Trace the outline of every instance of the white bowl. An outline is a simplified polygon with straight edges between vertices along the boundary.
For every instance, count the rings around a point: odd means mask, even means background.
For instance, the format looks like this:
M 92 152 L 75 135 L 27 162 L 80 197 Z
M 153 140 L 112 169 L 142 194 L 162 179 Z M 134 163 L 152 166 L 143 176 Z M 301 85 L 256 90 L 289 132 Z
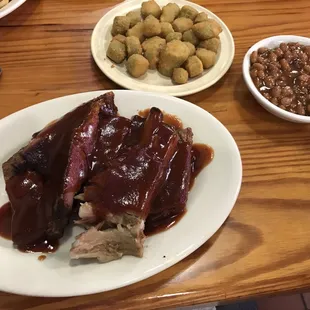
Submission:
M 243 63 L 243 76 L 246 84 L 248 88 L 257 101 L 261 105 L 268 111 L 274 115 L 282 119 L 297 123 L 310 123 L 310 116 L 304 116 L 295 114 L 284 110 L 278 107 L 265 98 L 259 91 L 255 86 L 250 75 L 250 56 L 253 51 L 257 50 L 261 47 L 273 48 L 278 47 L 281 43 L 298 42 L 305 45 L 310 45 L 310 38 L 303 37 L 299 36 L 289 35 L 282 35 L 278 36 L 275 36 L 264 39 L 258 42 L 249 49 L 244 58 Z
M 11 0 L 7 5 L 0 9 L 0 18 L 1 18 L 9 14 L 15 10 L 25 2 L 27 0 Z

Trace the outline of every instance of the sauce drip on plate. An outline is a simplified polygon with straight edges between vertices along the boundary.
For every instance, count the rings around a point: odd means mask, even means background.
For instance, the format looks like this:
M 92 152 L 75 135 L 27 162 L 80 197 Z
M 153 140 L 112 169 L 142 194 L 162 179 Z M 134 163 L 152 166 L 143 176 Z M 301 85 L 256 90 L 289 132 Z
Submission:
M 44 261 L 46 259 L 46 255 L 40 255 L 38 258 L 39 261 Z
M 6 239 L 11 240 L 11 229 L 12 213 L 12 209 L 10 204 L 9 202 L 5 204 L 0 208 L 0 236 Z
M 0 207 L 0 237 L 4 238 L 8 240 L 12 240 L 11 235 L 11 227 L 12 217 L 13 215 L 11 206 L 9 202 Z M 31 244 L 24 247 L 18 247 L 18 249 L 22 252 L 33 252 L 50 253 L 55 252 L 58 248 L 59 244 L 57 240 L 55 241 L 51 241 L 45 240 L 43 241 L 35 244 Z
M 195 182 L 195 180 L 199 174 L 204 168 L 210 164 L 214 156 L 214 152 L 212 148 L 210 146 L 203 144 L 194 144 L 192 148 L 192 170 L 191 177 L 190 188 L 192 188 Z

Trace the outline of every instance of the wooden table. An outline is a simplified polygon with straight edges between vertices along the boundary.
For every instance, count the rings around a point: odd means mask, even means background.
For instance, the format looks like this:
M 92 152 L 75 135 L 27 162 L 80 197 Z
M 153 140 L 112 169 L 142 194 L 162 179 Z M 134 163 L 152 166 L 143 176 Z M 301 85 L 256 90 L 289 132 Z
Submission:
M 222 18 L 231 30 L 236 42 L 236 56 L 230 71 L 214 86 L 186 99 L 210 112 L 228 128 L 236 140 L 242 155 L 244 171 L 243 186 L 237 203 L 228 220 L 215 236 L 193 254 L 175 266 L 143 282 L 115 291 L 84 297 L 52 299 L 32 298 L 0 293 L 0 309 L 156 309 L 220 301 L 225 302 L 256 297 L 260 295 L 310 289 L 310 222 L 309 218 L 310 210 L 310 143 L 309 126 L 290 123 L 274 117 L 259 106 L 247 90 L 242 78 L 241 69 L 242 59 L 248 48 L 258 40 L 272 35 L 283 34 L 309 35 L 310 21 L 310 0 L 289 1 L 219 0 L 208 2 L 208 8 Z M 29 0 L 17 11 L 0 21 L 0 65 L 4 71 L 0 83 L 0 118 L 28 106 L 56 97 L 85 91 L 120 88 L 104 76 L 94 63 L 90 51 L 90 37 L 95 24 L 110 7 L 118 3 L 114 0 L 40 0 Z M 198 0 L 202 6 L 206 1 Z

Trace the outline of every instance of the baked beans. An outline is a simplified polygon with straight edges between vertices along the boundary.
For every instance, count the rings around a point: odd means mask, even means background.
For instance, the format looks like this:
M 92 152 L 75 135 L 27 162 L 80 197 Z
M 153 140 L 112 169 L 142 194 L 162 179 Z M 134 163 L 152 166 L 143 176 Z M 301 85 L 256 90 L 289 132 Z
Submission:
M 251 65 L 250 70 L 250 74 L 254 84 L 263 96 L 275 105 L 287 111 L 297 114 L 310 116 L 310 46 L 306 46 L 294 42 L 290 43 L 281 43 L 279 47 L 272 49 L 262 47 L 255 51 L 250 56 Z

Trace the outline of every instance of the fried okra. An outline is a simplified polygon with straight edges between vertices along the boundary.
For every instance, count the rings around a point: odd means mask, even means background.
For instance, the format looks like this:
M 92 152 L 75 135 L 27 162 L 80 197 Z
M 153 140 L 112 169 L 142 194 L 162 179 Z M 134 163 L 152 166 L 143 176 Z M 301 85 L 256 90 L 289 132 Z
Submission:
M 116 40 L 124 44 L 125 44 L 126 40 L 126 37 L 124 35 L 120 35 L 120 34 L 115 36 L 111 39 L 114 40 Z
M 189 42 L 193 44 L 195 46 L 197 46 L 198 45 L 200 41 L 199 40 L 194 33 L 192 29 L 188 30 L 183 33 L 183 41 L 185 42 Z
M 207 69 L 213 66 L 216 62 L 216 53 L 212 51 L 201 48 L 198 48 L 196 52 L 196 56 L 200 59 L 202 63 L 204 68 Z
M 214 65 L 216 61 L 216 55 L 220 48 L 221 41 L 219 35 L 222 31 L 221 25 L 213 19 L 209 19 L 208 15 L 204 12 L 199 13 L 193 6 L 186 5 L 181 8 L 175 3 L 169 3 L 162 8 L 158 4 L 155 0 L 142 0 L 141 10 L 134 10 L 127 13 L 126 16 L 119 16 L 115 17 L 111 33 L 113 36 L 107 51 L 107 56 L 116 63 L 121 63 L 127 58 L 126 66 L 129 74 L 133 77 L 139 78 L 146 73 L 148 69 L 156 69 L 165 76 L 171 77 L 174 83 L 179 84 L 187 83 L 189 78 L 200 76 L 204 69 L 208 69 Z
M 131 55 L 128 60 L 126 66 L 128 73 L 132 76 L 136 78 L 140 77 L 146 73 L 149 67 L 149 63 L 147 59 L 141 55 L 137 54 L 133 54 L 135 55 Z
M 168 34 L 166 38 L 166 41 L 169 42 L 173 41 L 174 40 L 180 40 L 181 42 L 182 38 L 182 33 L 178 32 L 175 32 Z
M 151 38 L 144 41 L 142 45 L 143 50 L 146 51 L 148 49 L 157 49 L 158 47 L 162 47 L 166 45 L 166 40 L 160 37 L 156 36 L 156 37 Z
M 161 26 L 159 20 L 154 17 L 153 15 L 149 15 L 145 20 L 143 24 L 143 35 L 148 38 L 160 35 L 161 31 Z
M 130 24 L 130 20 L 128 17 L 124 16 L 116 16 L 114 20 L 111 33 L 112 33 L 113 36 L 119 35 L 117 34 L 125 35 L 128 30 L 129 30 Z
M 129 36 L 131 37 L 127 37 L 126 40 L 127 53 L 128 57 L 129 57 L 134 54 L 142 54 L 142 48 L 140 42 L 138 38 L 134 36 Z
M 217 37 L 215 38 L 213 38 L 203 41 L 200 42 L 199 47 L 204 48 L 206 49 L 214 52 L 217 53 L 220 47 L 221 43 L 220 39 Z
M 203 64 L 201 60 L 196 56 L 190 56 L 186 62 L 185 65 L 185 67 L 188 73 L 191 78 L 195 77 L 203 73 Z
M 132 11 L 126 14 L 127 18 L 128 17 L 130 21 L 130 28 L 131 28 L 137 24 L 137 23 L 141 22 L 141 11 L 139 10 L 137 11 Z
M 155 70 L 159 61 L 159 57 L 161 49 L 159 48 L 157 49 L 148 49 L 144 52 L 144 56 L 149 62 L 149 67 L 151 70 Z
M 190 6 L 186 5 L 184 6 L 183 6 L 180 12 L 179 17 L 183 17 L 191 19 L 193 22 L 198 14 L 198 11 L 194 8 Z
M 133 36 L 138 37 L 141 43 L 145 40 L 145 38 L 143 33 L 144 31 L 144 27 L 143 22 L 139 22 L 132 28 L 128 30 L 126 35 L 129 36 Z
M 170 77 L 172 76 L 173 70 L 175 68 L 182 66 L 182 64 L 186 61 L 189 56 L 189 50 L 187 46 L 182 42 L 178 40 L 175 40 L 168 43 L 167 44 L 165 48 L 161 51 L 159 59 L 158 68 L 159 72 L 164 75 Z
M 184 84 L 188 82 L 188 73 L 185 69 L 181 68 L 175 68 L 173 71 L 172 80 L 177 84 Z
M 194 23 L 198 23 L 203 22 L 208 20 L 208 17 L 206 13 L 204 12 L 200 12 L 202 13 L 199 13 L 195 19 Z
M 160 23 L 161 27 L 161 36 L 164 38 L 166 38 L 168 34 L 173 33 L 174 31 L 174 30 L 171 24 L 167 22 L 162 22 Z
M 188 48 L 189 50 L 189 56 L 195 55 L 196 51 L 196 49 L 194 45 L 192 43 L 188 42 L 184 42 Z
M 126 56 L 126 48 L 125 44 L 122 43 L 117 40 L 112 40 L 109 45 L 107 52 L 107 56 L 113 61 L 118 64 L 122 63 L 125 60 Z
M 162 49 L 165 48 L 166 44 L 166 40 L 162 38 L 158 37 L 153 37 L 143 42 L 142 47 L 144 51 L 144 57 L 148 60 L 150 65 L 150 69 L 156 69 L 159 60 L 159 56 Z
M 162 10 L 162 14 L 160 18 L 160 21 L 163 22 L 167 22 L 172 23 L 176 18 L 179 15 L 180 9 L 177 4 L 173 3 L 170 3 L 165 6 L 164 6 Z
M 176 32 L 180 32 L 182 33 L 186 31 L 191 29 L 193 26 L 193 21 L 191 19 L 183 17 L 182 17 L 175 19 L 173 23 L 172 24 L 173 28 Z
M 221 26 L 217 23 L 214 21 L 209 20 L 207 21 L 198 23 L 194 25 L 192 29 L 197 38 L 201 40 L 206 40 L 218 36 L 222 30 Z
M 143 18 L 145 18 L 149 16 L 150 15 L 154 16 L 155 18 L 159 18 L 161 15 L 161 9 L 160 7 L 155 1 L 151 0 L 150 1 L 144 2 L 142 3 L 141 12 Z

